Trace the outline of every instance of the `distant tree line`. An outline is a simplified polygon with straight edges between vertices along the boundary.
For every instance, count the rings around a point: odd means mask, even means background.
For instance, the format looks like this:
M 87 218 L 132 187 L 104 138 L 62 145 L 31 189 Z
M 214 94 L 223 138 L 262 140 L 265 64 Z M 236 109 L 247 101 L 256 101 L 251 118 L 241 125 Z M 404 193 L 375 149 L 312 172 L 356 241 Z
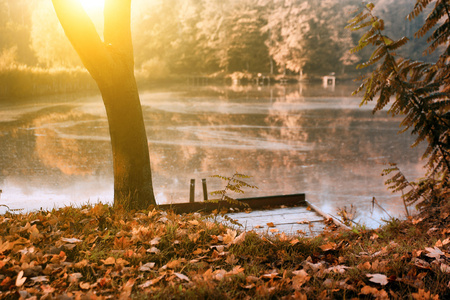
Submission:
M 137 76 L 145 79 L 176 78 L 184 76 L 213 76 L 220 77 L 237 72 L 245 74 L 283 74 L 311 76 L 321 76 L 334 71 L 339 76 L 354 77 L 355 65 L 368 58 L 369 52 L 349 53 L 348 49 L 356 46 L 361 33 L 352 33 L 344 29 L 350 14 L 362 6 L 360 0 L 155 0 L 133 0 L 132 27 Z M 42 69 L 75 68 L 82 64 L 66 39 L 48 0 L 0 0 L 0 71 L 21 65 L 23 69 L 36 67 Z M 420 26 L 421 20 L 406 22 L 398 16 L 410 10 L 415 2 L 408 0 L 378 0 L 379 6 L 390 8 L 379 12 L 390 28 L 397 28 L 393 34 L 412 37 Z M 426 46 L 425 40 L 409 44 L 404 50 L 409 57 L 417 57 Z M 102 12 L 91 16 L 102 33 Z

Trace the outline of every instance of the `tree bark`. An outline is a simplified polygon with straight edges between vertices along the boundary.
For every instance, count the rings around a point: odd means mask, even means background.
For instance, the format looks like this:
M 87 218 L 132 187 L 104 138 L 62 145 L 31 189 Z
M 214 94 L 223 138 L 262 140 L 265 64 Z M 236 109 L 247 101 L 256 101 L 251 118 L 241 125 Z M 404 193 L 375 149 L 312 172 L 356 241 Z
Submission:
M 92 22 L 77 0 L 52 0 L 58 18 L 68 38 L 87 69 L 96 82 L 102 95 L 107 114 L 112 147 L 114 175 L 114 206 L 120 205 L 127 209 L 144 209 L 151 205 L 156 205 L 153 189 L 148 144 L 140 101 L 134 73 L 134 58 L 131 38 L 130 21 L 131 0 L 106 0 L 104 12 L 104 35 L 105 43 L 101 41 Z

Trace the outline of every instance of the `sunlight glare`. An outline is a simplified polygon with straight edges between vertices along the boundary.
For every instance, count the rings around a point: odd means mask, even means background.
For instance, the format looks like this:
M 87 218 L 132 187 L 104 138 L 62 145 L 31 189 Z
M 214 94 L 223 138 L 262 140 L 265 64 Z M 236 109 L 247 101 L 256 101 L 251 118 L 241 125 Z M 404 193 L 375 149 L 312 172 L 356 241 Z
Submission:
M 81 3 L 84 9 L 88 12 L 96 11 L 98 10 L 102 10 L 104 6 L 104 0 L 80 0 Z

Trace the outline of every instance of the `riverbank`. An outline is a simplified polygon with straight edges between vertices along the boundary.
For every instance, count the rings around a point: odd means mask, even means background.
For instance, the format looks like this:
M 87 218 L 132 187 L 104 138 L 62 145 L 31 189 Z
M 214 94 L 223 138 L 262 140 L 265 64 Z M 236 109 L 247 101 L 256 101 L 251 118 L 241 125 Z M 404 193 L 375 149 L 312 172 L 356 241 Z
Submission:
M 323 234 L 314 238 L 281 234 L 271 237 L 251 232 L 244 232 L 215 221 L 214 217 L 195 214 L 178 215 L 156 210 L 129 213 L 100 204 L 78 208 L 66 207 L 58 210 L 0 216 L 0 299 L 14 299 L 35 297 L 45 299 L 61 296 L 65 299 L 152 298 L 169 299 L 259 299 L 349 299 L 353 298 L 382 299 L 447 299 L 450 295 L 450 248 L 449 209 L 440 209 L 439 220 L 424 216 L 405 221 L 391 220 L 382 228 L 374 230 L 355 228 L 351 231 L 337 231 L 332 227 L 327 228 Z
M 36 67 L 30 67 L 23 65 L 13 65 L 12 67 L 0 69 L 0 100 L 6 98 L 20 98 L 73 93 L 98 92 L 97 85 L 85 68 L 80 67 L 74 68 L 57 68 L 51 69 Z M 247 85 L 251 84 L 258 85 L 291 84 L 299 84 L 300 78 L 296 75 L 256 74 L 244 72 L 225 73 L 221 72 L 213 74 L 166 74 L 162 76 L 136 69 L 135 74 L 137 83 L 140 89 L 149 89 L 161 86 L 188 85 L 200 86 L 205 85 L 230 85 L 234 84 L 243 85 Z M 321 83 L 323 74 L 313 74 L 304 78 L 304 83 Z M 356 74 L 346 74 L 337 77 L 336 81 L 342 83 L 351 83 Z

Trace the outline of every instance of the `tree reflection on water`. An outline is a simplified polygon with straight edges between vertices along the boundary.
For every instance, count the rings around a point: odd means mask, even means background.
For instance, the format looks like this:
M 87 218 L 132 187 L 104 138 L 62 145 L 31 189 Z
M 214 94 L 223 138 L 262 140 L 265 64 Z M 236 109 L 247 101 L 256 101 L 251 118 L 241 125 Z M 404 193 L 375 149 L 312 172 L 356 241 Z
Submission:
M 408 134 L 397 135 L 399 120 L 383 114 L 372 115 L 370 107 L 359 108 L 359 98 L 349 97 L 350 90 L 337 87 L 335 91 L 304 85 L 281 87 L 189 87 L 146 92 L 141 95 L 148 135 L 156 195 L 158 203 L 187 201 L 189 193 L 189 179 L 198 179 L 197 200 L 201 199 L 200 179 L 216 174 L 231 175 L 236 171 L 253 176 L 252 181 L 260 189 L 251 191 L 245 196 L 257 196 L 306 192 L 307 199 L 334 214 L 338 208 L 353 203 L 361 211 L 368 211 L 373 196 L 392 214 L 402 214 L 403 208 L 399 195 L 391 195 L 386 189 L 380 176 L 384 163 L 390 161 L 398 163 L 407 175 L 414 178 L 423 174 L 419 150 L 408 148 L 413 140 Z M 113 197 L 112 182 L 112 163 L 107 122 L 100 96 L 92 97 L 81 97 L 75 101 L 55 103 L 33 98 L 27 103 L 3 104 L 0 129 L 0 186 L 3 190 L 2 202 L 10 206 L 31 209 L 97 201 L 111 202 Z M 208 183 L 209 190 L 221 189 L 221 182 L 209 178 Z

